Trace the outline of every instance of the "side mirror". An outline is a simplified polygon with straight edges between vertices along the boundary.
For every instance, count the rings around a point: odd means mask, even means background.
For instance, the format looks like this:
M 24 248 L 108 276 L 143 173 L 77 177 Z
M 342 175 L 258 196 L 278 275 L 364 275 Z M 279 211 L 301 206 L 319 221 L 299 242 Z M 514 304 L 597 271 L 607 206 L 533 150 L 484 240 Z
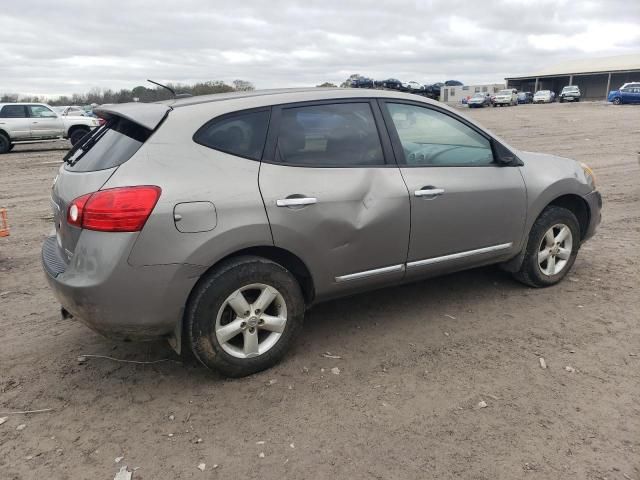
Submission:
M 520 166 L 524 165 L 522 161 L 512 152 L 500 143 L 492 139 L 491 143 L 493 151 L 495 161 L 499 164 L 505 166 Z

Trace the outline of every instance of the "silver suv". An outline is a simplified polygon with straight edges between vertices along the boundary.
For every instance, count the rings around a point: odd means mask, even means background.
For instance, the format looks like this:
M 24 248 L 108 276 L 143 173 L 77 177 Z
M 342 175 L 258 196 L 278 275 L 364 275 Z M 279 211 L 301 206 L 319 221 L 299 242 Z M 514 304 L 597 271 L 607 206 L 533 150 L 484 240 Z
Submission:
M 186 344 L 203 364 L 230 376 L 242 376 L 270 367 L 282 357 L 302 325 L 305 310 L 316 303 L 344 295 L 488 264 L 500 264 L 528 286 L 543 287 L 558 283 L 570 270 L 582 242 L 592 236 L 600 219 L 601 200 L 590 168 L 565 158 L 518 151 L 453 110 L 431 100 L 391 91 L 316 88 L 223 94 L 149 104 L 103 105 L 97 113 L 108 121 L 69 152 L 51 190 L 56 233 L 44 241 L 42 255 L 48 279 L 67 316 L 74 316 L 106 336 L 141 340 L 167 336 L 178 351 Z
M 15 144 L 52 140 L 60 138 L 68 138 L 73 146 L 80 141 L 83 137 L 98 126 L 100 121 L 98 118 L 94 118 L 70 114 L 60 115 L 48 105 L 35 103 L 0 103 L 0 154 L 6 153 L 12 150 Z

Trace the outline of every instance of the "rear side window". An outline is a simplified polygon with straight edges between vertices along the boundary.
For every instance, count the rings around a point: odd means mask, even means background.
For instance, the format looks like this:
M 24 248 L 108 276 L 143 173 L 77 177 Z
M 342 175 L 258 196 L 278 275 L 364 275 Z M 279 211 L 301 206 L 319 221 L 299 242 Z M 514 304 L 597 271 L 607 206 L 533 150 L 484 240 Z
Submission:
M 195 142 L 204 146 L 230 154 L 255 160 L 261 159 L 265 143 L 269 122 L 270 114 L 268 110 L 236 113 L 211 120 L 197 131 L 193 138 Z
M 287 108 L 282 110 L 277 146 L 276 161 L 293 165 L 326 167 L 372 166 L 384 164 L 384 157 L 374 117 L 369 103 L 341 103 Z
M 27 118 L 25 106 L 21 105 L 4 105 L 0 111 L 0 118 Z
M 153 132 L 135 123 L 120 117 L 113 117 L 102 126 L 94 130 L 72 148 L 64 158 L 67 165 L 65 169 L 78 172 L 84 172 L 102 170 L 118 166 L 130 159 L 150 136 Z

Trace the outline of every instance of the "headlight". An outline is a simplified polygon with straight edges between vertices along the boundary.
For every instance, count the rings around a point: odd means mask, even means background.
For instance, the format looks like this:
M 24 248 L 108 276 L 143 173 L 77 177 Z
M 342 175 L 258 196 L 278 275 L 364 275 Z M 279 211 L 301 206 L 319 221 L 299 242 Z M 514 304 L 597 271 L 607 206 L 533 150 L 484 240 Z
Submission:
M 583 163 L 580 163 L 589 184 L 595 191 L 596 187 L 596 178 L 594 173 L 592 169 L 587 165 Z

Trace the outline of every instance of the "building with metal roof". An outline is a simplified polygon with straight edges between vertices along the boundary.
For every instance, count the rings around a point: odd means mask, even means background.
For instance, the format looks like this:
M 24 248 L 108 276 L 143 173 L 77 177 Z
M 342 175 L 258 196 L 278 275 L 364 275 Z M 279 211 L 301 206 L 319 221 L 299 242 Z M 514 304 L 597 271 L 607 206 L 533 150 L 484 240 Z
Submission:
M 505 78 L 508 87 L 516 88 L 520 91 L 528 91 L 535 92 L 539 90 L 551 90 L 558 93 L 567 85 L 579 85 L 583 99 L 594 100 L 606 99 L 609 91 L 617 89 L 624 83 L 640 81 L 640 53 L 636 54 L 607 57 L 581 59 L 565 62 L 528 75 Z

